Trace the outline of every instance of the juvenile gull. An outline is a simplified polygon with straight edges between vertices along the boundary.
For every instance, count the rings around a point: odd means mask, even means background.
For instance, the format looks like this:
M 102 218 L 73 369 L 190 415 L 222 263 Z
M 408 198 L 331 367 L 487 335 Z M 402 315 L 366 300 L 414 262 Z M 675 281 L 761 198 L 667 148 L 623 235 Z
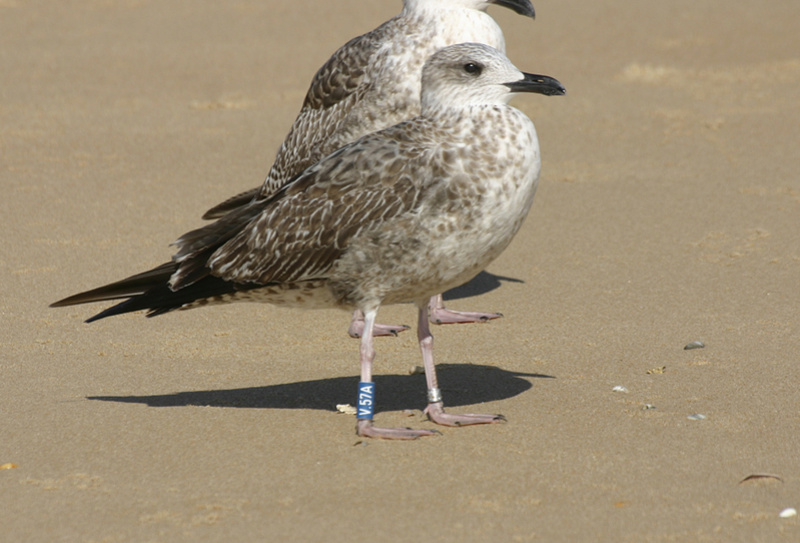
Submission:
M 374 30 L 350 41 L 337 51 L 318 71 L 312 81 L 301 110 L 284 142 L 280 147 L 273 165 L 262 187 L 237 195 L 205 213 L 204 218 L 213 219 L 248 203 L 257 196 L 264 198 L 276 191 L 298 174 L 342 146 L 370 133 L 412 118 L 419 114 L 420 81 L 422 64 L 431 55 L 444 46 L 466 42 L 485 43 L 505 53 L 504 36 L 499 26 L 485 11 L 490 4 L 507 7 L 522 15 L 534 17 L 534 9 L 529 0 L 405 0 L 402 12 Z M 440 293 L 431 299 L 431 320 L 437 324 L 483 322 L 502 316 L 498 313 L 464 312 L 445 309 Z M 359 337 L 363 330 L 363 316 L 356 311 L 349 330 L 350 336 Z M 376 324 L 375 335 L 393 335 L 407 327 Z
M 375 355 L 372 332 L 379 306 L 388 303 L 415 302 L 418 309 L 418 335 L 428 386 L 427 416 L 435 423 L 452 426 L 498 422 L 503 416 L 445 413 L 433 361 L 433 341 L 428 322 L 428 297 L 467 282 L 502 252 L 519 229 L 532 204 L 540 169 L 539 147 L 534 125 L 521 111 L 506 105 L 514 93 L 565 94 L 561 84 L 550 77 L 521 73 L 501 52 L 483 44 L 459 44 L 440 50 L 423 65 L 420 116 L 354 141 L 321 160 L 275 193 L 231 211 L 216 222 L 185 234 L 176 243 L 178 250 L 169 263 L 118 282 L 56 302 L 53 307 L 121 298 L 129 298 L 86 321 L 143 309 L 152 317 L 173 310 L 237 301 L 256 301 L 300 307 L 358 308 L 366 315 L 360 348 L 361 362 L 357 432 L 361 436 L 403 439 L 431 435 L 434 431 L 379 427 L 373 426 L 374 388 L 372 368 Z

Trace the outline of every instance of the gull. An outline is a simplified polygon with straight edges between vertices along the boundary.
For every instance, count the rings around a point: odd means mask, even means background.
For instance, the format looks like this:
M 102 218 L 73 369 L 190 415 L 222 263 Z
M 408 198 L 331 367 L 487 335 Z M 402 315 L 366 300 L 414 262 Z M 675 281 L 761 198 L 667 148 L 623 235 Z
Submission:
M 300 112 L 279 149 L 273 165 L 261 187 L 240 194 L 207 211 L 203 218 L 214 219 L 248 203 L 256 196 L 263 198 L 277 191 L 299 173 L 342 146 L 367 134 L 415 117 L 420 111 L 419 95 L 422 63 L 431 55 L 444 46 L 466 42 L 485 43 L 505 53 L 505 43 L 502 31 L 494 19 L 485 12 L 490 4 L 506 7 L 521 15 L 533 18 L 535 14 L 530 0 L 404 0 L 402 12 L 372 31 L 350 41 L 333 54 L 314 76 Z M 501 313 L 468 312 L 445 309 L 441 293 L 431 298 L 431 321 L 437 324 L 483 322 L 501 317 Z M 408 328 L 404 326 L 376 324 L 374 331 L 375 335 L 394 335 Z M 363 315 L 356 311 L 348 331 L 352 337 L 359 337 L 363 331 Z
M 360 341 L 360 368 L 356 431 L 359 436 L 393 439 L 413 439 L 438 433 L 433 430 L 374 426 L 375 388 L 372 378 L 375 351 L 372 331 L 380 305 L 413 302 L 417 306 L 419 342 L 428 386 L 427 417 L 435 423 L 451 427 L 505 421 L 501 415 L 446 414 L 433 360 L 433 337 L 429 329 L 428 297 L 469 281 L 504 250 L 521 226 L 532 205 L 541 166 L 536 130 L 529 117 L 507 104 L 515 93 L 565 94 L 563 86 L 551 77 L 520 72 L 500 51 L 483 44 L 467 43 L 445 47 L 427 60 L 422 70 L 421 115 L 361 138 L 330 154 L 267 197 L 257 198 L 205 226 L 179 237 L 172 260 L 154 269 L 53 303 L 54 307 L 127 298 L 86 321 L 144 309 L 153 317 L 170 311 L 238 301 L 256 301 L 296 307 L 358 309 L 364 313 L 365 328 Z

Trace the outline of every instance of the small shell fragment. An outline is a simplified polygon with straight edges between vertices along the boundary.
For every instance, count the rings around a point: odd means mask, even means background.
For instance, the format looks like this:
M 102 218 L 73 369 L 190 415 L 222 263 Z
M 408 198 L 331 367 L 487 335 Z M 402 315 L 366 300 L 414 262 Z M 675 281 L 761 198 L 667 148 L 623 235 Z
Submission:
M 619 385 L 612 387 L 612 391 L 617 392 L 627 393 L 629 391 L 628 390 L 625 386 Z
M 356 408 L 352 406 L 349 404 L 337 404 L 336 407 L 337 411 L 341 413 L 351 415 L 355 415 L 357 412 Z
M 660 366 L 662 367 L 655 368 L 648 370 L 647 370 L 646 374 L 661 374 L 665 373 L 666 369 L 666 366 Z
M 693 414 L 688 416 L 687 418 L 690 420 L 702 420 L 706 419 L 706 416 L 702 414 L 696 413 L 698 414 Z
M 760 473 L 749 475 L 740 481 L 739 484 L 754 481 L 774 481 L 783 482 L 782 478 L 777 475 L 772 474 Z
M 684 347 L 684 350 L 688 350 L 704 348 L 705 346 L 703 342 L 699 341 L 693 341 L 689 343 Z
M 423 374 L 424 372 L 424 367 L 422 366 L 411 366 L 408 371 L 409 375 Z
M 652 410 L 656 409 L 656 406 L 648 403 L 649 404 L 644 404 L 643 409 L 644 410 Z
M 779 513 L 779 517 L 784 519 L 793 517 L 797 515 L 797 510 L 794 508 L 789 507 L 783 510 Z
M 0 466 L 0 470 L 4 470 L 17 468 L 18 467 L 16 464 L 10 463 L 5 463 L 1 465 Z

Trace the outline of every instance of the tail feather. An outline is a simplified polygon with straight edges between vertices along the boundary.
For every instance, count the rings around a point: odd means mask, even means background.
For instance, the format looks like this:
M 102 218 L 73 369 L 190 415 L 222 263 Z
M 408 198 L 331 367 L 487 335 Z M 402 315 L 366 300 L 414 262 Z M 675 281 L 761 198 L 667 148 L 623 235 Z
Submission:
M 166 283 L 178 267 L 174 262 L 168 262 L 155 268 L 107 285 L 67 297 L 51 304 L 50 307 L 62 307 L 87 303 L 125 298 L 143 294 L 154 287 Z
M 169 262 L 150 270 L 93 290 L 77 294 L 51 304 L 51 307 L 61 307 L 86 303 L 127 298 L 129 298 L 89 318 L 86 322 L 90 323 L 108 317 L 141 310 L 147 310 L 147 316 L 151 317 L 163 314 L 199 300 L 211 299 L 240 291 L 262 287 L 266 285 L 232 283 L 211 275 L 207 275 L 194 283 L 174 292 L 169 286 L 169 279 L 178 266 L 174 262 Z
M 261 189 L 260 186 L 232 197 L 206 211 L 202 218 L 205 220 L 209 220 L 218 219 L 230 212 L 246 205 L 255 199 L 258 195 Z
M 142 294 L 134 296 L 95 315 L 85 322 L 90 323 L 108 317 L 141 310 L 147 310 L 147 317 L 154 317 L 180 308 L 188 304 L 201 300 L 218 297 L 238 291 L 256 287 L 256 285 L 238 285 L 213 276 L 207 276 L 201 280 L 177 291 L 172 291 L 166 282 L 153 288 Z
M 90 318 L 87 322 L 92 322 L 106 317 L 139 310 L 148 310 L 148 316 L 156 316 L 182 307 L 193 302 L 266 286 L 253 283 L 233 283 L 211 275 L 206 263 L 211 254 L 240 231 L 261 209 L 259 203 L 254 203 L 237 209 L 214 223 L 187 233 L 174 243 L 179 249 L 172 261 L 114 283 L 71 296 L 51 304 L 53 308 L 86 303 L 127 298 L 128 299 Z

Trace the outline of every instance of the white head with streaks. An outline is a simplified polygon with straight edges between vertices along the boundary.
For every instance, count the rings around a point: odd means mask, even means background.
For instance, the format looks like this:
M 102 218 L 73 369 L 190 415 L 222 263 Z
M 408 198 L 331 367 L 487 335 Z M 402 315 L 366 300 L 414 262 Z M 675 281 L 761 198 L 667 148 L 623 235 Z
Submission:
M 524 73 L 514 66 L 504 54 L 487 45 L 474 43 L 465 43 L 445 47 L 434 54 L 425 63 L 422 73 L 422 84 L 421 101 L 423 113 L 438 110 L 507 103 L 515 92 L 531 92 L 549 95 L 561 95 L 565 93 L 563 86 L 556 80 L 547 76 Z

